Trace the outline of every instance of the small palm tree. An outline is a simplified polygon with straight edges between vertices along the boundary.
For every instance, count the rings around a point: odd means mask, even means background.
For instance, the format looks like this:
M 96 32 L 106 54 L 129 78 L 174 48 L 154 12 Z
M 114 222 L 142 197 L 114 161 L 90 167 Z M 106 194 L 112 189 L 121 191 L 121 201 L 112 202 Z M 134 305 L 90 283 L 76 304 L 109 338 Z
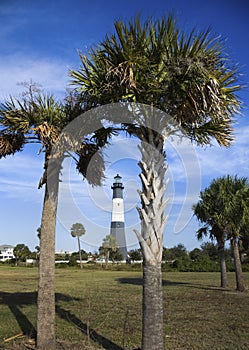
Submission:
M 107 235 L 103 240 L 101 247 L 99 249 L 100 253 L 104 255 L 105 259 L 105 268 L 107 268 L 111 252 L 112 253 L 114 253 L 118 251 L 118 242 L 116 238 L 112 235 Z
M 129 23 L 115 22 L 115 34 L 106 36 L 98 46 L 90 51 L 88 56 L 80 54 L 82 66 L 78 71 L 71 71 L 73 82 L 92 104 L 96 106 L 112 103 L 126 102 L 135 112 L 129 124 L 124 125 L 127 131 L 141 140 L 141 159 L 140 163 L 142 188 L 140 192 L 141 206 L 139 213 L 141 220 L 141 232 L 136 232 L 143 254 L 143 319 L 142 350 L 163 349 L 163 317 L 161 265 L 162 259 L 162 240 L 165 222 L 164 209 L 166 205 L 164 195 L 166 186 L 164 178 L 166 170 L 165 161 L 164 143 L 169 133 L 169 115 L 174 122 L 175 128 L 184 130 L 186 136 L 201 145 L 211 143 L 214 138 L 221 146 L 229 146 L 233 138 L 231 124 L 240 104 L 236 93 L 241 87 L 236 84 L 238 76 L 237 69 L 232 69 L 223 53 L 223 48 L 219 41 L 211 37 L 209 31 L 199 34 L 193 31 L 189 34 L 182 32 L 178 27 L 175 19 L 171 16 L 154 21 L 149 19 L 143 23 L 137 18 Z M 147 105 L 147 110 L 143 105 Z
M 216 186 L 211 186 L 203 192 L 200 193 L 200 200 L 197 204 L 193 206 L 194 214 L 200 222 L 204 224 L 197 232 L 197 239 L 202 240 L 204 236 L 208 236 L 212 240 L 216 239 L 218 246 L 218 250 L 220 263 L 221 279 L 221 288 L 228 288 L 228 283 L 226 266 L 225 249 L 225 242 L 227 238 L 226 231 L 218 226 L 216 221 L 214 217 L 213 218 L 214 213 L 218 213 L 222 210 L 216 200 L 217 198 L 217 190 Z
M 71 229 L 71 233 L 72 237 L 77 237 L 78 243 L 78 248 L 80 260 L 80 267 L 82 270 L 82 257 L 80 243 L 80 237 L 85 234 L 86 231 L 82 223 L 76 223 L 72 225 Z

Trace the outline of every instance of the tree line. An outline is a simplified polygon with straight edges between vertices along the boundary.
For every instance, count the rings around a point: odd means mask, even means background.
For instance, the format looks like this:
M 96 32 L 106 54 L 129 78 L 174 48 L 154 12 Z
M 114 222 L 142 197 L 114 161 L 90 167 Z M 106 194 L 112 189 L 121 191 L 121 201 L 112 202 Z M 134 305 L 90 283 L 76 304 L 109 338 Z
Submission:
M 211 241 L 202 243 L 200 246 L 188 251 L 186 247 L 181 243 L 178 244 L 170 248 L 163 247 L 162 260 L 162 271 L 199 272 L 220 272 L 220 262 L 218 245 Z M 103 240 L 103 244 L 99 247 L 98 251 L 88 252 L 83 249 L 69 253 L 55 253 L 55 261 L 61 262 L 61 267 L 65 267 L 67 265 L 71 267 L 81 267 L 79 262 L 81 257 L 82 261 L 88 262 L 90 264 L 95 264 L 100 258 L 106 268 L 110 261 L 117 264 L 123 260 L 123 257 L 119 249 L 118 244 L 114 237 L 107 235 Z M 31 251 L 27 245 L 21 243 L 14 246 L 14 254 L 16 258 L 10 261 L 6 261 L 4 264 L 26 265 L 26 260 L 29 259 L 39 260 L 39 246 L 37 246 L 35 251 Z M 129 270 L 129 264 L 137 264 L 137 268 L 141 268 L 142 258 L 142 252 L 140 248 L 128 250 L 128 259 L 126 263 L 127 270 Z M 227 246 L 224 250 L 227 271 L 233 272 L 235 271 L 233 250 L 231 247 Z M 246 249 L 242 246 L 240 246 L 240 254 L 243 272 L 249 271 L 249 248 Z M 113 245 L 106 245 L 106 240 L 113 239 L 114 243 Z M 65 260 L 67 264 L 63 263 Z

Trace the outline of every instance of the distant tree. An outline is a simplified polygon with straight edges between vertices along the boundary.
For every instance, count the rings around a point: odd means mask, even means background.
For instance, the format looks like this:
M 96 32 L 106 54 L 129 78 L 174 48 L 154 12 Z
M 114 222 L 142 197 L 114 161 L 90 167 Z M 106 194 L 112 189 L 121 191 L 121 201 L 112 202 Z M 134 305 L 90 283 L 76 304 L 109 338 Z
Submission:
M 69 258 L 69 260 L 68 265 L 72 267 L 74 267 L 78 266 L 77 259 L 77 255 L 71 255 Z
M 55 253 L 55 260 L 58 261 L 65 261 L 69 259 L 69 255 L 62 252 L 63 253 Z
M 17 265 L 21 262 L 27 261 L 26 260 L 31 254 L 31 252 L 29 248 L 24 244 L 17 244 L 14 248 L 13 252 L 16 259 L 16 263 Z
M 76 223 L 72 225 L 71 229 L 71 233 L 72 237 L 77 237 L 78 243 L 78 247 L 80 262 L 80 267 L 82 270 L 82 257 L 80 245 L 80 237 L 85 234 L 86 231 L 82 223 Z
M 172 253 L 170 248 L 163 247 L 162 257 L 162 261 L 166 262 L 171 261 L 173 260 Z
M 189 255 L 192 261 L 193 259 L 194 261 L 201 257 L 203 253 L 203 250 L 202 250 L 198 248 L 195 248 L 191 251 L 190 251 Z
M 141 248 L 137 249 L 134 249 L 128 252 L 128 254 L 130 258 L 131 261 L 138 261 L 142 260 L 142 255 Z
M 182 258 L 186 257 L 188 255 L 187 250 L 185 246 L 182 244 L 180 243 L 172 248 L 170 248 L 171 256 L 172 254 L 173 259 Z
M 185 255 L 179 256 L 178 258 L 173 261 L 172 266 L 173 267 L 177 269 L 179 271 L 191 271 L 191 264 L 192 262 L 188 254 Z
M 117 252 L 118 248 L 119 248 L 118 245 L 117 239 L 112 235 L 107 235 L 103 240 L 101 247 L 99 249 L 100 254 L 103 254 L 105 258 L 105 265 L 106 269 L 108 266 L 108 262 L 110 258 L 110 254 L 113 253 Z
M 172 261 L 176 259 L 183 258 L 184 258 L 187 256 L 188 256 L 187 250 L 185 246 L 183 244 L 179 243 L 179 244 L 173 247 L 169 248 L 163 247 L 162 258 L 163 261 Z
M 210 260 L 211 260 L 215 261 L 219 259 L 218 254 L 218 250 L 217 245 L 216 245 L 212 242 L 206 242 L 202 244 L 201 243 L 201 248 L 203 253 L 209 256 Z
M 81 256 L 82 260 L 88 260 L 88 254 L 85 250 L 81 249 Z M 77 252 L 73 252 L 71 255 L 71 256 L 75 256 L 77 258 L 75 259 L 80 259 L 80 255 L 78 250 Z
M 109 257 L 112 262 L 119 262 L 123 260 L 123 255 L 120 249 L 118 247 L 116 251 L 112 251 L 111 250 L 110 255 Z

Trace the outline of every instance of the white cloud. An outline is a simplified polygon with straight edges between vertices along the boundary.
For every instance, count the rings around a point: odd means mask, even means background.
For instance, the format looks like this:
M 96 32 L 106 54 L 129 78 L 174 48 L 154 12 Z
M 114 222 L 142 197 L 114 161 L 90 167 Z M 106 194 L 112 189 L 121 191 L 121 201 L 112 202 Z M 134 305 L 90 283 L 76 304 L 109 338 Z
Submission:
M 9 97 L 9 95 L 15 96 L 19 94 L 23 91 L 23 87 L 16 85 L 19 83 L 33 81 L 42 85 L 42 89 L 53 93 L 60 97 L 64 96 L 64 92 L 68 82 L 69 81 L 67 63 L 59 60 L 44 58 L 43 59 L 32 57 L 27 57 L 22 54 L 17 53 L 14 55 L 0 57 L 0 74 L 1 78 L 0 95 L 0 100 L 3 100 Z
M 249 153 L 248 144 L 249 126 L 241 126 L 236 128 L 236 139 L 233 145 L 228 149 L 217 146 L 209 147 L 205 149 L 198 148 L 197 152 L 200 162 L 203 176 L 213 178 L 229 174 L 233 175 L 237 174 L 240 176 L 248 176 L 249 172 Z
M 4 194 L 6 198 L 17 198 L 26 201 L 36 201 L 40 198 L 42 191 L 38 192 L 37 185 L 36 183 L 17 179 L 18 180 L 10 180 L 0 177 L 0 185 L 1 183 L 0 193 L 2 193 L 2 197 Z
M 43 159 L 42 155 L 38 156 L 39 155 L 35 156 L 36 152 L 33 152 L 34 156 L 29 152 L 32 150 L 24 150 L 23 152 L 17 153 L 13 156 L 7 156 L 6 158 L 2 158 L 0 161 L 1 167 L 1 173 L 6 173 L 6 175 L 9 175 L 9 172 L 14 172 L 22 174 L 31 175 L 33 176 L 39 172 L 41 175 L 43 168 Z
M 7 198 L 13 198 L 21 200 L 25 199 L 31 201 L 37 200 L 41 195 L 42 191 L 37 188 L 40 178 L 43 172 L 43 164 L 42 157 L 34 157 L 30 155 L 26 150 L 21 153 L 19 153 L 14 156 L 7 157 L 0 160 L 1 171 L 0 182 L 0 188 L 1 196 Z

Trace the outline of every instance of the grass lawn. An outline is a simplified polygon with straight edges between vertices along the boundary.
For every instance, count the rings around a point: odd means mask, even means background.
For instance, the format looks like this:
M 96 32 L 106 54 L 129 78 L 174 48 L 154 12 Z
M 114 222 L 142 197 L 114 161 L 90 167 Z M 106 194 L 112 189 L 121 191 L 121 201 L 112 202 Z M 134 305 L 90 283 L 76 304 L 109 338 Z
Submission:
M 56 329 L 57 337 L 61 343 L 81 344 L 81 349 L 98 349 L 129 350 L 140 347 L 141 333 L 142 272 L 118 271 L 66 269 L 56 269 Z M 189 273 L 169 272 L 163 274 L 164 302 L 164 323 L 165 349 L 178 350 L 219 349 L 238 350 L 249 349 L 249 292 L 239 293 L 234 290 L 235 284 L 235 278 L 233 273 L 229 273 L 229 278 L 231 289 L 226 291 L 219 288 L 219 273 Z M 35 335 L 37 272 L 37 268 L 21 268 L 0 266 L 0 348 L 12 349 L 15 344 L 9 342 L 3 343 L 5 339 L 21 333 L 31 338 Z M 244 274 L 247 287 L 249 287 L 249 272 Z

